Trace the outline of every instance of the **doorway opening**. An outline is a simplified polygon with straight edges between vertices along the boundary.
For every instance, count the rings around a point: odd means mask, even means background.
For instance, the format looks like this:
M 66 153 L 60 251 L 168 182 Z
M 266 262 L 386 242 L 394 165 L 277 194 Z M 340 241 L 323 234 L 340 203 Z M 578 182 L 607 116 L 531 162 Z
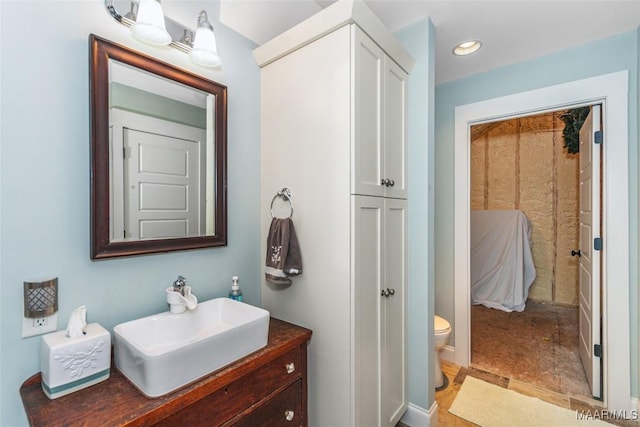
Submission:
M 565 395 L 589 397 L 601 397 L 600 380 L 598 376 L 595 394 L 585 371 L 592 369 L 588 359 L 584 368 L 580 354 L 580 337 L 589 335 L 580 333 L 580 306 L 591 314 L 590 295 L 580 296 L 581 249 L 580 220 L 592 211 L 590 206 L 581 213 L 580 192 L 585 186 L 580 177 L 581 155 L 591 156 L 591 146 L 580 151 L 578 131 L 588 117 L 592 122 L 591 107 L 555 111 L 470 126 L 471 309 L 471 366 L 504 377 L 514 379 Z M 585 258 L 592 256 L 588 248 L 584 248 Z M 593 314 L 600 324 L 598 309 Z M 589 319 L 583 326 L 595 323 Z
M 635 409 L 631 398 L 629 305 L 629 194 L 628 151 L 628 71 L 622 71 L 455 107 L 454 180 L 454 337 L 453 359 L 458 366 L 468 367 L 470 360 L 470 254 L 470 232 L 469 135 L 471 125 L 531 115 L 556 110 L 596 104 L 602 104 L 604 128 L 603 161 L 602 171 L 605 185 L 603 192 L 602 225 L 603 235 L 608 237 L 602 242 L 602 303 L 606 316 L 602 319 L 603 387 L 603 402 L 609 410 L 630 410 Z M 615 360 L 606 356 L 616 354 Z

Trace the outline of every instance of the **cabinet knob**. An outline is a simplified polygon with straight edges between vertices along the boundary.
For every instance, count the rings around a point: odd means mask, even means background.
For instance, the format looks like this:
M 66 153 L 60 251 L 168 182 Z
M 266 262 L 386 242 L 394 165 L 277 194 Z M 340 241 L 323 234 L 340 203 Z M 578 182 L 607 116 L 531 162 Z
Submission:
M 393 180 L 389 180 L 389 186 L 393 187 L 395 185 L 395 181 Z
M 395 293 L 395 289 L 387 289 L 387 290 L 389 294 L 389 295 L 393 296 Z
M 291 363 L 286 364 L 286 372 L 289 374 L 293 373 L 295 370 L 295 365 L 293 362 Z
M 285 417 L 286 421 L 292 421 L 294 417 L 294 411 L 288 410 L 286 411 L 285 412 Z

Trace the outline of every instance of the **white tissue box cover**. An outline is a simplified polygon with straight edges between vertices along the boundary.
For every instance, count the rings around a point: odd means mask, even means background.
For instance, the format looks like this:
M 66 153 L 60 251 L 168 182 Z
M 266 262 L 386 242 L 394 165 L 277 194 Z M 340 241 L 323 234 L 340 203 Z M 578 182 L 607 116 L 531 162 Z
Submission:
M 43 390 L 51 400 L 95 384 L 109 378 L 111 357 L 111 335 L 107 330 L 97 323 L 89 323 L 84 330 L 86 334 L 80 337 L 70 338 L 66 337 L 66 330 L 57 331 L 43 336 L 41 347 L 41 382 Z

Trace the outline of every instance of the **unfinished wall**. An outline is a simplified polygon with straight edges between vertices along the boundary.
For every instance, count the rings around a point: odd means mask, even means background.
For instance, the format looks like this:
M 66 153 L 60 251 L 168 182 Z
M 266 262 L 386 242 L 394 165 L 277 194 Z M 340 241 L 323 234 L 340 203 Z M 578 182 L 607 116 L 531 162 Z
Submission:
M 578 305 L 578 259 L 570 254 L 572 249 L 578 249 L 578 196 L 578 155 L 567 154 L 563 146 L 562 131 L 564 125 L 558 112 L 483 125 L 472 128 L 471 150 L 471 209 L 486 210 L 517 209 L 522 210 L 530 220 L 532 233 L 532 249 L 537 275 L 529 293 L 530 298 L 539 301 L 574 305 Z

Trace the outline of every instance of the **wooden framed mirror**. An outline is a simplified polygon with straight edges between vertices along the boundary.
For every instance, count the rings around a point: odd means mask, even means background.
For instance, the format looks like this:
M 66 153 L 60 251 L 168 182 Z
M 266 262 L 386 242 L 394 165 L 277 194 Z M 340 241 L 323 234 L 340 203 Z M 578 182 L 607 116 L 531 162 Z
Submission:
M 91 259 L 97 259 L 221 246 L 227 245 L 227 87 L 96 36 L 90 35 L 91 188 Z

